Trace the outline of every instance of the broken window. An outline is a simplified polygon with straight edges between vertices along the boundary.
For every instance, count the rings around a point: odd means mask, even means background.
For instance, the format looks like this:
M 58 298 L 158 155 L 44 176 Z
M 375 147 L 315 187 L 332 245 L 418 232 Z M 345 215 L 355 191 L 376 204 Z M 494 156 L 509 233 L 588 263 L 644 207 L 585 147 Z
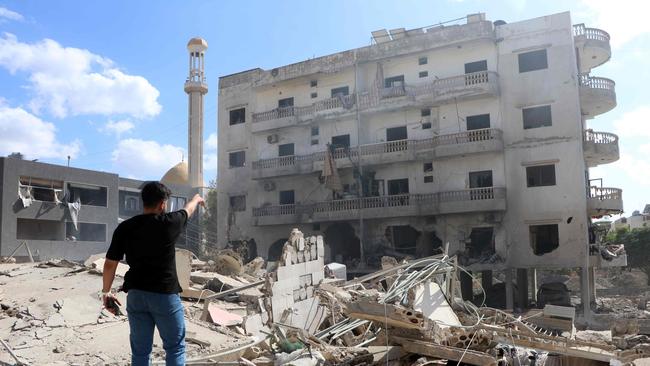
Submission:
M 106 207 L 107 205 L 107 188 L 98 186 L 75 183 L 67 183 L 67 189 L 70 202 L 75 202 L 78 198 L 82 205 L 86 205 Z
M 287 144 L 282 144 L 278 146 L 279 155 L 280 157 L 285 156 L 293 156 L 294 154 L 294 143 L 289 143 Z
M 397 226 L 390 226 L 390 240 L 393 245 L 394 249 L 400 253 L 408 255 L 415 255 L 416 251 L 417 241 L 421 233 L 419 232 L 409 225 L 399 225 Z
M 433 164 L 432 162 L 428 162 L 423 164 L 423 170 L 425 173 L 432 172 L 433 172 Z
M 390 142 L 391 141 L 406 140 L 407 138 L 407 128 L 406 126 L 403 126 L 399 127 L 387 128 L 386 133 L 386 140 Z
M 65 228 L 62 222 L 57 220 L 52 220 L 30 219 L 18 218 L 16 222 L 16 239 L 21 240 L 40 240 L 61 241 L 65 239 Z
M 426 123 L 422 123 L 422 129 L 431 129 L 432 127 L 432 126 L 431 122 L 424 122 Z
M 465 70 L 465 74 L 473 73 L 483 71 L 487 71 L 487 62 L 486 60 L 483 60 L 474 62 L 466 63 L 465 62 L 464 68 Z
M 175 196 L 170 196 L 168 200 L 167 205 L 168 212 L 171 212 L 183 209 L 186 203 L 186 199 L 185 197 Z
M 420 71 L 418 75 L 419 75 L 419 78 L 423 78 L 428 77 L 428 71 Z
M 533 225 L 529 226 L 530 238 L 530 242 L 534 255 L 542 255 L 551 252 L 559 247 L 559 229 L 557 224 L 547 224 L 545 225 Z
M 355 229 L 347 222 L 345 223 L 335 223 L 328 226 L 324 232 L 324 241 L 329 248 L 329 258 L 328 262 L 334 261 L 334 262 L 350 264 L 351 260 L 360 259 L 360 239 L 356 236 Z
M 546 49 L 541 49 L 543 50 L 539 50 L 522 53 L 518 54 L 519 72 L 521 73 L 548 68 L 547 57 L 547 53 Z
M 333 98 L 339 96 L 345 96 L 349 95 L 349 87 L 347 86 L 343 86 L 345 87 L 340 87 L 331 89 L 331 97 Z
M 399 87 L 403 87 L 404 85 L 404 75 L 401 75 L 397 76 L 385 78 L 385 88 Z
M 278 100 L 278 108 L 284 108 L 293 107 L 294 103 L 294 98 L 292 97 L 288 98 L 286 98 Z
M 310 95 L 310 96 L 312 99 L 317 98 L 318 95 L 317 92 L 312 92 Z
M 522 109 L 523 121 L 523 129 L 530 129 L 548 126 L 552 126 L 552 122 L 551 105 L 544 105 L 546 106 L 541 106 Z
M 494 237 L 493 232 L 493 227 L 480 227 L 478 228 L 472 228 L 470 236 L 470 242 L 466 246 L 466 253 L 471 258 L 484 258 L 495 253 Z
M 405 179 L 401 179 L 389 180 L 387 181 L 388 189 L 388 195 L 393 195 L 408 194 L 409 192 L 409 182 L 408 178 L 403 178 Z
M 238 124 L 245 123 L 245 108 L 237 108 L 239 109 L 234 109 L 229 111 L 230 117 L 230 125 L 234 125 Z
M 288 205 L 295 204 L 295 194 L 294 190 L 286 190 L 284 191 L 280 191 L 279 194 L 279 204 L 282 205 Z
M 433 176 L 424 176 L 424 183 L 433 183 L 434 179 L 433 180 Z
M 230 196 L 229 199 L 230 207 L 231 211 L 238 212 L 247 210 L 246 209 L 246 196 L 244 195 L 239 195 L 235 196 Z
M 431 109 L 427 109 L 429 108 L 425 109 L 421 109 L 421 116 L 423 117 L 427 117 L 431 115 Z
M 350 134 L 345 134 L 347 135 L 343 135 L 333 136 L 331 140 L 332 146 L 335 148 L 349 148 L 350 146 Z
M 24 190 L 29 190 L 31 193 L 31 198 L 36 201 L 53 202 L 58 202 L 62 200 L 63 196 L 63 181 L 55 180 L 24 176 L 19 177 L 19 186 Z
M 310 86 L 312 87 L 316 87 L 318 85 L 318 81 L 316 80 L 311 80 L 310 82 Z
M 466 116 L 467 131 L 473 130 L 490 128 L 490 114 L 482 114 L 478 115 Z
M 236 151 L 238 152 L 233 152 L 229 153 L 229 166 L 230 168 L 243 167 L 245 166 L 245 151 Z
M 418 61 L 418 65 L 424 65 L 428 63 L 428 58 L 425 56 L 421 56 L 423 57 L 419 57 Z
M 317 139 L 312 139 L 311 142 L 312 147 L 313 145 L 317 145 L 319 144 L 319 140 Z
M 119 215 L 133 215 L 140 212 L 142 204 L 141 203 L 141 198 L 140 193 L 123 190 L 119 190 L 119 197 L 120 202 Z
M 555 167 L 554 163 L 549 165 L 532 166 L 526 167 L 527 185 L 528 187 L 551 186 L 556 185 Z
M 76 229 L 73 222 L 66 222 L 66 240 L 71 241 L 81 241 L 102 242 L 106 241 L 106 224 L 88 223 L 78 223 Z

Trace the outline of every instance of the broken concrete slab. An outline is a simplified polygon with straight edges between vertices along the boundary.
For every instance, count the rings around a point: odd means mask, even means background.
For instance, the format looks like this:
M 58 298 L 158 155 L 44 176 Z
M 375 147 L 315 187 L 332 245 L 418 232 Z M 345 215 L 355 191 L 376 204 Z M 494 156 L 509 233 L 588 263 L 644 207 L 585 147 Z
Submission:
M 59 313 L 55 313 L 51 315 L 44 321 L 47 326 L 52 328 L 61 327 L 65 326 L 65 321 L 64 317 L 60 314 Z
M 91 269 L 92 267 L 91 272 L 99 274 L 102 274 L 105 261 L 105 258 L 100 258 L 92 262 Z M 129 266 L 128 265 L 121 262 L 119 262 L 116 271 L 116 276 L 123 277 L 124 277 L 129 268 Z
M 461 323 L 456 314 L 449 304 L 445 295 L 438 284 L 434 282 L 426 282 L 413 289 L 413 300 L 412 304 L 413 310 L 421 312 L 427 318 L 435 322 L 441 327 L 456 326 L 461 326 Z
M 190 277 L 192 269 L 192 260 L 193 254 L 191 251 L 184 249 L 176 249 L 175 253 L 175 257 L 176 269 L 178 280 L 182 290 L 187 290 L 190 286 Z
M 218 305 L 214 303 L 210 303 L 208 306 L 208 311 L 210 319 L 213 323 L 224 326 L 228 326 L 241 325 L 244 319 L 239 315 L 221 309 Z
M 69 326 L 78 326 L 96 323 L 101 311 L 101 302 L 98 297 L 90 296 L 75 296 L 62 299 L 63 304 L 59 313 L 65 320 L 65 323 Z M 124 303 L 124 299 L 120 299 L 120 302 Z M 124 295 L 118 294 L 117 296 L 122 296 Z

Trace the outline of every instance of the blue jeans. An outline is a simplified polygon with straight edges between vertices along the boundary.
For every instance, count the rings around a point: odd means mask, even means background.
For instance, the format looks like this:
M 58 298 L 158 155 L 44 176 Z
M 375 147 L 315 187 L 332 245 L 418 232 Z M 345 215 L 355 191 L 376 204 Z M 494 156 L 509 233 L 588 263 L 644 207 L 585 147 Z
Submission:
M 152 350 L 154 327 L 157 327 L 166 353 L 166 366 L 181 366 L 185 364 L 185 334 L 184 309 L 178 294 L 163 294 L 131 289 L 127 295 L 127 310 L 130 329 L 130 340 L 132 355 L 131 362 L 132 366 L 148 366 L 150 362 L 150 354 Z

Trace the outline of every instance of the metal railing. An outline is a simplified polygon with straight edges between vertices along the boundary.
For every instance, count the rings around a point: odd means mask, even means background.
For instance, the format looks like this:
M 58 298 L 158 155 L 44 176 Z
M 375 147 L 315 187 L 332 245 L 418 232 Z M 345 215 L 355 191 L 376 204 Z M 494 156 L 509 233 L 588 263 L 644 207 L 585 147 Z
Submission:
M 589 189 L 589 199 L 606 200 L 622 200 L 622 189 L 617 188 L 590 186 Z
M 415 207 L 425 205 L 429 207 L 438 203 L 445 202 L 454 202 L 501 199 L 505 199 L 505 188 L 491 187 L 475 188 L 456 191 L 451 191 L 421 194 L 404 194 L 323 201 L 314 203 L 289 205 L 264 206 L 257 208 L 253 208 L 253 217 L 259 217 L 283 215 L 293 215 L 298 212 L 303 213 L 316 213 L 339 212 L 353 211 L 361 209 L 391 208 L 398 207 L 406 207 L 411 206 Z M 389 212 L 386 216 L 390 216 Z
M 603 30 L 595 28 L 589 28 L 585 26 L 586 25 L 582 24 L 577 24 L 573 26 L 574 36 L 584 36 L 588 39 L 596 40 L 606 42 L 610 42 L 610 37 L 609 33 Z
M 496 81 L 497 73 L 492 71 L 482 71 L 438 79 L 429 82 L 410 85 L 403 83 L 388 87 L 381 88 L 374 93 L 368 92 L 363 92 L 359 94 L 358 102 L 354 94 L 343 96 L 339 96 L 316 102 L 310 105 L 301 107 L 285 107 L 257 113 L 253 113 L 253 123 L 291 117 L 311 116 L 318 112 L 340 108 L 351 109 L 357 102 L 360 110 L 364 110 L 378 106 L 386 99 L 408 96 L 412 98 L 425 95 L 443 95 L 451 90 L 461 88 L 481 86 Z
M 618 137 L 616 134 L 605 132 L 596 132 L 592 130 L 586 130 L 584 134 L 584 141 L 599 144 L 616 144 L 618 141 Z
M 606 90 L 615 91 L 615 82 L 611 79 L 600 77 L 593 77 L 586 74 L 579 75 L 580 85 L 583 86 L 595 89 L 601 89 Z
M 438 136 L 431 138 L 415 140 L 402 140 L 362 145 L 360 147 L 342 148 L 334 149 L 332 153 L 334 159 L 358 158 L 359 153 L 363 156 L 369 156 L 381 154 L 408 151 L 417 152 L 430 150 L 437 146 L 478 142 L 501 139 L 502 130 L 489 128 L 483 129 L 473 130 Z M 323 151 L 305 155 L 281 157 L 257 160 L 252 163 L 253 169 L 258 169 L 277 168 L 294 165 L 300 163 L 311 163 L 325 160 L 326 151 Z

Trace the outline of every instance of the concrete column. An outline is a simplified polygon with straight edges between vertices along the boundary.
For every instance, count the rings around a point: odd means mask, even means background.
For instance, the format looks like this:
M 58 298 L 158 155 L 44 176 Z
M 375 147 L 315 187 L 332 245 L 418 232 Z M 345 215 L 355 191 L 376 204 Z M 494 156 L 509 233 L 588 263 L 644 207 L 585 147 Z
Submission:
M 528 270 L 524 268 L 520 268 L 516 270 L 517 286 L 518 291 L 517 296 L 518 297 L 517 301 L 517 305 L 520 309 L 524 309 L 528 308 Z
M 493 272 L 490 270 L 486 270 L 481 272 L 481 279 L 482 283 L 481 284 L 484 290 L 487 292 L 491 290 L 493 279 Z
M 590 305 L 590 301 L 591 297 L 590 292 L 589 267 L 582 267 L 580 275 L 581 285 L 580 292 L 581 290 L 581 302 L 583 306 L 583 312 L 585 321 L 588 323 L 590 322 L 592 317 Z
M 531 294 L 531 300 L 536 303 L 537 303 L 537 293 L 538 289 L 537 278 L 537 268 L 533 268 L 529 270 L 530 278 L 531 284 L 530 282 Z
M 589 273 L 590 299 L 591 304 L 596 302 L 596 269 L 595 267 L 591 267 Z
M 463 300 L 469 300 L 469 301 L 473 300 L 473 288 L 472 279 L 471 275 L 463 271 L 460 274 L 461 289 L 461 293 Z
M 512 270 L 510 269 L 506 269 L 505 272 L 505 281 L 506 303 L 506 309 L 511 310 L 515 309 L 514 308 L 514 304 L 513 285 Z

